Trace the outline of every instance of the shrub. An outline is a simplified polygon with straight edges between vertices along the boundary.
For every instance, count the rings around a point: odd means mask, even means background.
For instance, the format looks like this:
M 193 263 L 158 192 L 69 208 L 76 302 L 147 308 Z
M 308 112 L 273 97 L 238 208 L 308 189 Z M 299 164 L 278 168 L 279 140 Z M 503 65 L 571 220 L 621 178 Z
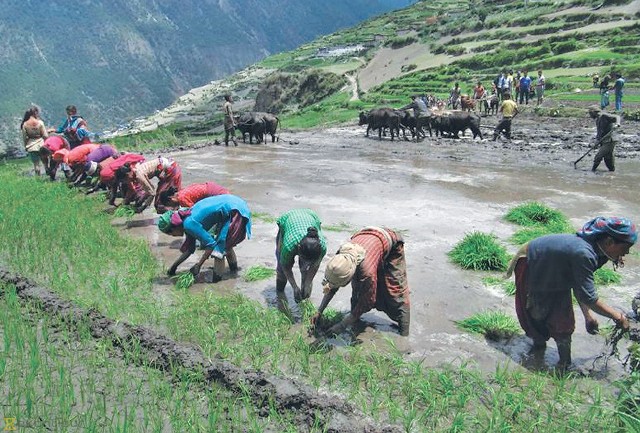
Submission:
M 520 332 L 520 328 L 516 320 L 512 317 L 500 311 L 485 311 L 475 314 L 468 318 L 455 322 L 458 327 L 471 333 L 482 334 L 487 338 L 491 340 L 498 340 L 512 337 Z
M 452 261 L 465 269 L 482 270 L 493 270 L 502 271 L 506 269 L 509 260 L 509 256 L 505 248 L 497 242 L 497 237 L 492 234 L 488 234 L 480 232 L 473 232 L 465 236 L 448 254 Z
M 404 72 L 408 72 L 417 68 L 417 65 L 415 64 L 410 64 L 408 65 L 404 65 L 401 67 L 401 71 Z

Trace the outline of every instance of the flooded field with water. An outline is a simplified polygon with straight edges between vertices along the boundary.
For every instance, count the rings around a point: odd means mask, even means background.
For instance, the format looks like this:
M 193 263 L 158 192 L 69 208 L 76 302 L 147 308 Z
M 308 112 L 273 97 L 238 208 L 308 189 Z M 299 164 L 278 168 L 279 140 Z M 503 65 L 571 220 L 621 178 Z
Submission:
M 484 309 L 498 309 L 515 316 L 514 298 L 484 285 L 481 278 L 495 274 L 462 270 L 449 261 L 447 254 L 469 231 L 493 232 L 511 253 L 518 249 L 507 240 L 518 228 L 502 219 L 509 209 L 527 201 L 539 201 L 566 214 L 576 229 L 594 216 L 626 216 L 638 223 L 640 210 L 636 188 L 640 181 L 640 129 L 635 121 L 624 123 L 620 129 L 615 172 L 609 173 L 603 163 L 597 173 L 590 172 L 594 151 L 574 167 L 573 163 L 594 143 L 595 127 L 592 119 L 556 119 L 521 116 L 513 121 L 513 140 L 490 141 L 492 130 L 484 127 L 485 140 L 472 140 L 469 135 L 459 140 L 432 137 L 418 143 L 364 137 L 364 127 L 352 126 L 300 132 L 281 131 L 279 142 L 257 145 L 241 144 L 237 147 L 211 146 L 172 154 L 183 169 L 183 185 L 208 181 L 219 183 L 247 201 L 254 215 L 252 239 L 243 241 L 236 249 L 240 271 L 236 277 L 227 273 L 219 284 L 196 283 L 190 290 L 238 291 L 271 307 L 278 308 L 274 279 L 248 283 L 242 279 L 243 270 L 257 264 L 275 269 L 276 217 L 291 208 L 312 208 L 321 217 L 329 248 L 316 277 L 311 299 L 317 307 L 322 297 L 321 282 L 325 263 L 356 229 L 369 225 L 387 226 L 401 232 L 404 237 L 412 306 L 411 336 L 402 339 L 384 313 L 373 311 L 364 315 L 355 335 L 357 342 L 376 348 L 390 338 L 409 357 L 423 359 L 426 366 L 469 362 L 488 372 L 507 362 L 527 364 L 526 353 L 531 343 L 523 336 L 497 344 L 459 330 L 454 323 Z M 157 216 L 149 209 L 128 224 L 128 233 L 146 237 L 167 268 L 179 254 L 180 240 L 161 234 L 154 226 Z M 629 309 L 630 300 L 640 288 L 640 255 L 632 253 L 628 258 L 621 285 L 599 289 L 600 297 L 615 307 Z M 594 359 L 604 346 L 603 337 L 587 335 L 578 309 L 573 352 L 574 364 L 591 372 Z M 330 305 L 342 311 L 349 310 L 350 286 L 340 290 Z M 175 289 L 170 278 L 157 279 L 158 294 Z M 553 365 L 558 359 L 553 342 L 546 354 L 546 364 Z M 299 315 L 289 285 L 286 292 L 293 315 Z M 179 268 L 187 270 L 199 256 L 198 252 Z M 604 374 L 598 365 L 592 373 L 597 376 Z M 484 125 L 494 125 L 494 121 L 483 119 Z

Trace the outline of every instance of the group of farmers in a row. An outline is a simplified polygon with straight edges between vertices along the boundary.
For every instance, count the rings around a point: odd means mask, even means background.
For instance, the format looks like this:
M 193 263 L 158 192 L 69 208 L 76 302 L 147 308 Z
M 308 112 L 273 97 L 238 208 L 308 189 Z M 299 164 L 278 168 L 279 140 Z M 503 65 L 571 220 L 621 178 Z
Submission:
M 49 136 L 41 120 L 28 111 L 22 126 L 24 135 L 37 142 L 28 153 L 34 162 L 42 160 L 51 179 L 55 180 L 57 168 L 63 166 L 68 181 L 78 185 L 86 181 L 94 182 L 88 193 L 102 187 L 109 190 L 109 203 L 115 206 L 117 198 L 122 198 L 121 204 L 132 204 L 139 213 L 152 204 L 159 216 L 158 228 L 164 233 L 185 238 L 178 257 L 168 270 L 168 275 L 175 275 L 179 266 L 195 252 L 197 241 L 204 251 L 199 259 L 188 271 L 197 277 L 206 260 L 214 256 L 213 283 L 221 280 L 226 260 L 231 274 L 239 270 L 234 248 L 246 238 L 251 238 L 251 213 L 247 202 L 213 181 L 183 187 L 181 170 L 177 162 L 168 157 L 160 156 L 149 159 L 135 153 L 119 153 L 112 145 L 91 143 L 88 139 L 70 143 L 66 134 Z M 623 265 L 623 258 L 637 239 L 636 226 L 629 219 L 597 217 L 586 223 L 577 233 L 542 236 L 530 242 L 518 251 L 509 268 L 509 274 L 516 273 L 516 314 L 526 334 L 533 339 L 533 350 L 544 350 L 547 339 L 555 339 L 560 357 L 560 367 L 565 368 L 571 364 L 571 337 L 576 327 L 571 297 L 572 290 L 579 303 L 589 334 L 598 332 L 598 324 L 591 311 L 610 318 L 620 327 L 628 330 L 629 322 L 625 314 L 612 308 L 599 299 L 594 287 L 594 272 L 610 260 L 616 268 Z M 325 332 L 329 334 L 339 333 L 374 308 L 387 314 L 397 324 L 400 335 L 409 336 L 410 314 L 409 292 L 403 238 L 397 231 L 385 227 L 369 226 L 360 230 L 341 246 L 326 264 L 322 286 L 324 295 L 311 324 L 316 322 L 339 289 L 352 283 L 351 312 Z M 283 292 L 288 282 L 291 286 L 296 303 L 310 297 L 314 278 L 327 251 L 320 217 L 311 209 L 292 209 L 277 218 L 278 232 L 275 240 L 277 264 L 276 291 Z M 300 285 L 294 278 L 293 268 L 297 256 L 301 277 Z M 69 106 L 66 122 L 72 125 L 76 107 Z M 38 139 L 30 128 L 45 129 Z

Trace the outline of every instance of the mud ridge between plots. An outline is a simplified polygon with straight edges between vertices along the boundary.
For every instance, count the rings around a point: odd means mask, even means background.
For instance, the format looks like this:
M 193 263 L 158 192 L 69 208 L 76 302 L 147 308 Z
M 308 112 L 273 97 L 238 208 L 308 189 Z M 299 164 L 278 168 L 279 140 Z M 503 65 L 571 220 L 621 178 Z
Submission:
M 208 360 L 199 349 L 192 345 L 177 342 L 145 327 L 131 325 L 110 319 L 92 309 L 83 309 L 68 301 L 62 299 L 56 294 L 19 275 L 0 268 L 0 281 L 14 285 L 19 298 L 24 301 L 33 301 L 40 309 L 49 314 L 55 315 L 71 323 L 84 323 L 88 325 L 94 338 L 109 338 L 115 346 L 125 349 L 133 343 L 142 349 L 147 364 L 162 370 L 170 371 L 172 367 L 180 367 L 203 372 L 206 383 L 216 382 L 237 393 L 248 393 L 261 414 L 268 415 L 270 408 L 274 408 L 280 413 L 286 416 L 291 416 L 300 427 L 300 431 L 308 431 L 312 426 L 319 427 L 321 431 L 340 433 L 362 432 L 369 433 L 377 432 L 392 433 L 403 431 L 399 426 L 377 426 L 354 407 L 339 397 L 319 393 L 311 387 L 296 380 L 280 378 L 260 371 L 240 368 L 226 361 L 219 359 Z

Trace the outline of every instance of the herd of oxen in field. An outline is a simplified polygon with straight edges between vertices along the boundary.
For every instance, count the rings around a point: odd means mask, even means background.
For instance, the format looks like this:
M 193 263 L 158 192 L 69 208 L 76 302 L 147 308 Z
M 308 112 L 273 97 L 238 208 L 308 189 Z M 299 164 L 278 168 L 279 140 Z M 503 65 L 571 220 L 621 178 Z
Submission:
M 422 98 L 428 108 L 426 113 L 416 115 L 415 110 L 410 108 L 404 109 L 399 109 L 387 107 L 373 109 L 359 113 L 359 125 L 367 125 L 366 136 L 372 131 L 377 131 L 380 139 L 389 133 L 392 141 L 402 133 L 404 139 L 408 141 L 407 129 L 413 139 L 418 140 L 426 137 L 426 131 L 431 135 L 456 138 L 467 129 L 472 130 L 473 138 L 477 137 L 483 138 L 480 127 L 481 115 L 474 110 L 477 101 L 462 95 L 459 104 L 461 110 L 446 110 L 446 103 L 430 95 Z M 245 142 L 248 134 L 250 144 L 266 142 L 265 136 L 270 135 L 272 143 L 276 141 L 279 118 L 271 113 L 261 112 L 246 112 L 235 117 L 237 130 L 242 134 L 243 142 Z M 493 94 L 494 98 L 484 99 L 480 102 L 485 115 L 498 113 L 498 97 Z
M 367 125 L 366 136 L 369 136 L 370 131 L 377 131 L 380 139 L 389 132 L 392 141 L 396 137 L 400 138 L 401 130 L 404 139 L 408 140 L 406 130 L 410 132 L 412 139 L 419 140 L 425 137 L 427 130 L 431 138 L 434 134 L 441 137 L 459 138 L 459 134 L 470 128 L 474 138 L 483 138 L 480 125 L 482 116 L 474 110 L 476 101 L 463 95 L 458 104 L 462 110 L 449 110 L 444 102 L 430 95 L 425 97 L 413 96 L 414 101 L 419 98 L 428 109 L 421 111 L 407 107 L 399 108 L 382 107 L 359 113 L 359 125 Z M 481 100 L 485 115 L 498 113 L 498 98 Z

